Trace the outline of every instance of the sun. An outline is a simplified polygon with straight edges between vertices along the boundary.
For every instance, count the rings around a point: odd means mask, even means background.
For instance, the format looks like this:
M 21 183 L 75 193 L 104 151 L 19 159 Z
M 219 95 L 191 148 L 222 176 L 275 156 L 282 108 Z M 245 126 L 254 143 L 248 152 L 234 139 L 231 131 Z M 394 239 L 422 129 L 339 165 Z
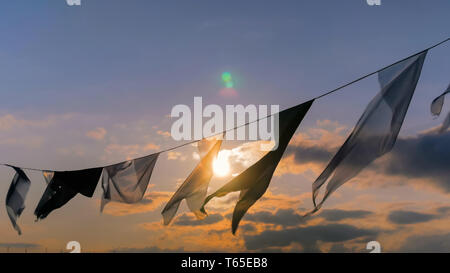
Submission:
M 230 166 L 228 158 L 229 158 L 228 154 L 223 152 L 224 151 L 220 151 L 218 154 L 217 158 L 213 161 L 213 170 L 215 175 L 219 177 L 224 177 L 230 174 Z

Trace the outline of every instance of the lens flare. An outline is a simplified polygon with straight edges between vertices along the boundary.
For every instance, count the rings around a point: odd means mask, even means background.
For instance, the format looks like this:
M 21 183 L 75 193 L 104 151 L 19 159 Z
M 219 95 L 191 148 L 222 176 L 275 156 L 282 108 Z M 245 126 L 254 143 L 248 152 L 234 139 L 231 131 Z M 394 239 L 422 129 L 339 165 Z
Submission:
M 224 151 L 220 151 L 217 157 L 213 162 L 213 170 L 215 175 L 219 177 L 224 177 L 230 174 L 230 170 L 229 157 L 229 153 L 225 153 Z
M 233 81 L 232 80 L 232 78 L 230 73 L 228 72 L 224 72 L 222 75 L 222 79 L 225 83 Z

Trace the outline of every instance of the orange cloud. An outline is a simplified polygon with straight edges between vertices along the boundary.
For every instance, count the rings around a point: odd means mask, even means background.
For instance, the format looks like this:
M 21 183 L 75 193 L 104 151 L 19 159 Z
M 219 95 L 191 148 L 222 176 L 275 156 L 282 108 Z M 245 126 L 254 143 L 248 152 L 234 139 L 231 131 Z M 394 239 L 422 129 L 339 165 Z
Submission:
M 107 131 L 103 127 L 99 127 L 93 130 L 89 130 L 91 131 L 86 132 L 86 136 L 89 138 L 96 140 L 103 140 L 106 135 Z
M 118 216 L 122 216 L 143 213 L 150 212 L 160 208 L 162 204 L 166 203 L 169 199 L 173 193 L 167 192 L 150 192 L 146 194 L 141 202 L 134 204 L 128 204 L 116 202 L 111 202 L 107 204 L 103 212 L 104 213 L 109 215 Z
M 154 143 L 149 143 L 142 145 L 137 144 L 131 145 L 122 145 L 115 143 L 113 143 L 106 146 L 105 151 L 108 156 L 108 158 L 112 155 L 117 155 L 121 157 L 126 156 L 127 160 L 138 157 L 143 155 L 143 152 L 148 152 L 150 151 L 159 149 L 159 145 L 153 144 Z
M 169 137 L 171 136 L 170 132 L 166 131 L 159 130 L 158 129 L 157 134 L 165 137 Z

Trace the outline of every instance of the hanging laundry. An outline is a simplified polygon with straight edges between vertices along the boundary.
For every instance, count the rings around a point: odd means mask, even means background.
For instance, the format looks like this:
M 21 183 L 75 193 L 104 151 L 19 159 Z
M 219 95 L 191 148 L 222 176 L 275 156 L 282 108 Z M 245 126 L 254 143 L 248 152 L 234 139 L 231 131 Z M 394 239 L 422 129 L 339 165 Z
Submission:
M 102 181 L 103 195 L 100 209 L 102 212 L 104 207 L 109 201 L 113 201 L 125 203 L 136 203 L 141 201 L 146 191 L 155 165 L 159 155 L 159 153 L 144 157 L 119 163 L 114 165 L 108 166 L 103 169 Z
M 22 169 L 13 166 L 9 166 L 16 171 L 14 176 L 9 189 L 7 193 L 6 202 L 6 209 L 9 217 L 14 228 L 20 236 L 22 234 L 21 230 L 17 223 L 18 219 L 22 213 L 25 207 L 25 200 L 31 184 L 29 179 Z
M 99 181 L 103 168 L 93 168 L 74 171 L 57 171 L 53 172 L 49 171 L 43 171 L 44 178 L 46 179 L 48 185 L 34 212 L 38 219 L 44 219 L 54 210 L 63 206 L 79 193 L 87 197 L 92 197 L 92 196 Z
M 426 51 L 402 61 L 379 72 L 378 77 L 381 86 L 381 90 L 372 100 L 367 107 L 350 135 L 322 173 L 312 185 L 313 195 L 314 210 L 307 214 L 308 215 L 313 213 L 320 209 L 325 200 L 339 187 L 354 177 L 369 164 L 377 158 L 388 152 L 393 148 L 402 125 L 421 73 L 422 67 L 427 53 Z M 315 202 L 320 190 L 319 189 L 327 182 L 326 190 L 322 199 L 319 203 Z
M 182 200 L 185 199 L 190 210 L 195 214 L 198 219 L 203 219 L 206 215 L 199 211 L 205 199 L 209 183 L 213 175 L 213 160 L 216 158 L 221 146 L 222 140 L 211 141 L 211 140 L 206 139 L 198 142 L 198 147 L 200 154 L 204 154 L 207 149 L 210 148 L 209 152 L 204 156 L 191 173 L 175 193 L 164 208 L 162 212 L 165 226 L 171 222 L 177 211 Z M 213 145 L 211 149 L 211 144 Z
M 278 145 L 276 149 L 267 153 L 264 157 L 212 194 L 207 197 L 202 207 L 201 211 L 206 214 L 204 207 L 212 198 L 224 196 L 231 192 L 240 191 L 239 199 L 233 211 L 232 224 L 232 233 L 235 234 L 240 221 L 247 211 L 255 202 L 261 198 L 266 191 L 269 185 L 274 172 L 284 153 L 288 145 L 290 140 L 306 114 L 310 108 L 314 100 L 312 100 L 302 104 L 285 110 L 279 113 L 279 134 Z

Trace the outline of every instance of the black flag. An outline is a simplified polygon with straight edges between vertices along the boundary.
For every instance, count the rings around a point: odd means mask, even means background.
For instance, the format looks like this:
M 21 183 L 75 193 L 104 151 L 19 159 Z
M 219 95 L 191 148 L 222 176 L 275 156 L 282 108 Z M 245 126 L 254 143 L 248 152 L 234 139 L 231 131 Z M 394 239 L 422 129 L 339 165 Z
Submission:
M 92 197 L 92 196 L 99 181 L 101 173 L 103 168 L 94 168 L 75 171 L 58 171 L 52 172 L 44 171 L 43 173 L 48 184 L 46 189 L 38 204 L 38 205 L 34 213 L 37 217 L 37 219 L 43 219 L 54 210 L 59 208 L 64 205 L 79 193 L 87 197 Z
M 212 198 L 217 197 L 224 196 L 231 192 L 240 191 L 240 196 L 233 213 L 232 224 L 232 233 L 235 234 L 240 221 L 247 211 L 266 191 L 269 185 L 274 172 L 286 149 L 290 140 L 301 122 L 315 100 L 311 100 L 295 107 L 290 108 L 278 113 L 279 117 L 279 136 L 278 147 L 274 150 L 269 152 L 257 162 L 212 194 L 207 197 L 202 208 L 202 212 L 206 213 L 204 207 Z

